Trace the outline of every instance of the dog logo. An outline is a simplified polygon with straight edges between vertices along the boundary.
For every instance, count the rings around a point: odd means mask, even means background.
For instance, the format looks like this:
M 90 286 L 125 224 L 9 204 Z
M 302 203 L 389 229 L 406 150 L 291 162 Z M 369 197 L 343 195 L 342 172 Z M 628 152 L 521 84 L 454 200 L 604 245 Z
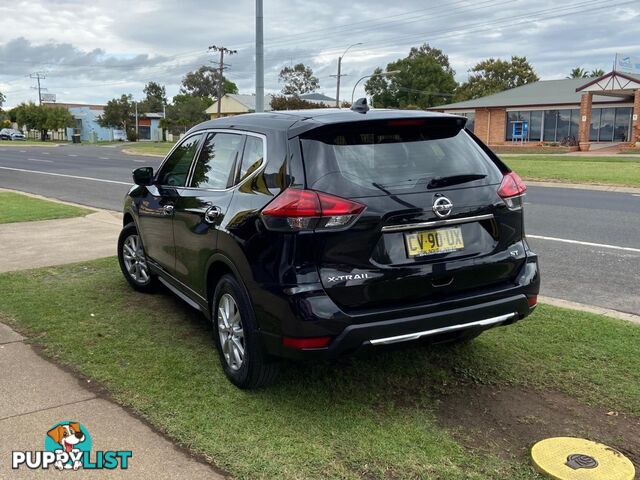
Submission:
M 12 469 L 16 470 L 22 468 L 33 469 L 45 469 L 54 468 L 59 470 L 76 471 L 80 469 L 87 470 L 112 470 L 119 469 L 126 470 L 129 466 L 129 462 L 133 455 L 131 450 L 101 450 L 93 451 L 92 439 L 88 431 L 81 423 L 74 421 L 60 421 L 47 430 L 44 439 L 44 450 L 27 451 L 12 451 Z
M 58 459 L 53 465 L 59 470 L 68 469 L 77 470 L 83 466 L 82 459 L 82 450 L 78 447 L 87 440 L 89 434 L 84 432 L 81 426 L 78 422 L 64 422 L 56 425 L 47 432 L 47 436 L 56 444 L 53 451 L 62 450 L 71 458 L 67 463 L 63 463 L 62 459 Z M 51 451 L 51 444 L 47 450 Z M 47 446 L 46 440 L 44 445 Z

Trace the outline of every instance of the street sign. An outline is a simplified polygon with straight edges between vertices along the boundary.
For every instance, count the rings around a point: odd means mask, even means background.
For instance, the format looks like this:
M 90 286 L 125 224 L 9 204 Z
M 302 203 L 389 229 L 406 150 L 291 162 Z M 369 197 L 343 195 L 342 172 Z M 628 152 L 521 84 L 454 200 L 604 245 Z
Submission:
M 614 70 L 620 72 L 625 72 L 635 74 L 640 74 L 640 57 L 636 57 L 617 53 L 615 57 L 615 65 Z
M 43 93 L 42 92 L 41 97 L 42 102 L 55 103 L 56 101 L 56 94 L 48 93 Z

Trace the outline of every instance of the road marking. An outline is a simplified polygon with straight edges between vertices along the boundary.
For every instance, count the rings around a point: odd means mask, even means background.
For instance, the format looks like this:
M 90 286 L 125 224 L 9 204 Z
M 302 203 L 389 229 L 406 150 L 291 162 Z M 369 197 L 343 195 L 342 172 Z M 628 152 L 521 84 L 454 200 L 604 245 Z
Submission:
M 101 179 L 90 177 L 79 176 L 64 174 L 48 172 L 30 170 L 26 169 L 13 168 L 0 166 L 0 169 L 14 171 L 39 174 L 69 178 L 93 181 L 107 183 L 117 184 L 130 186 L 133 184 L 129 182 L 116 181 L 114 180 Z
M 147 161 L 145 160 L 138 160 L 134 159 L 133 162 L 140 163 L 147 163 Z
M 99 157 L 99 159 L 104 160 L 109 160 L 109 157 Z
M 40 152 L 44 155 L 48 155 L 51 153 L 49 152 Z
M 53 163 L 53 161 L 52 160 L 40 159 L 28 158 L 25 160 L 30 161 L 40 162 L 47 163 Z
M 21 150 L 18 152 L 22 153 L 26 153 L 26 150 Z
M 566 239 L 551 237 L 535 235 L 529 235 L 528 233 L 527 237 L 530 238 L 561 242 L 564 243 L 575 244 L 594 247 L 612 249 L 640 253 L 640 248 L 625 247 L 606 244 L 603 244 L 588 242 Z
M 79 155 L 75 154 L 68 154 L 69 157 L 76 157 Z
M 640 194 L 632 194 L 632 196 L 636 197 L 640 197 Z

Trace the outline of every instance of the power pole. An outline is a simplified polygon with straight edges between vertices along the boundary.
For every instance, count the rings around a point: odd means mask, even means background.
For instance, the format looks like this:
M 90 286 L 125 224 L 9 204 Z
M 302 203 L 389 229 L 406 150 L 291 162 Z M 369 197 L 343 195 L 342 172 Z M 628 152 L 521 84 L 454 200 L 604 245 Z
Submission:
M 229 55 L 237 54 L 237 50 L 232 50 L 222 46 L 217 46 L 213 45 L 209 47 L 209 50 L 220 53 L 219 66 L 219 79 L 217 95 L 217 118 L 221 118 L 221 104 L 222 98 L 224 94 L 224 82 L 223 71 L 227 68 L 224 63 L 224 57 L 225 53 Z
M 338 64 L 337 75 L 334 76 L 337 78 L 336 93 L 336 107 L 339 108 L 340 106 L 340 92 L 341 76 L 347 76 L 342 74 L 341 73 L 341 64 L 344 57 L 351 48 L 355 46 L 363 45 L 362 41 L 349 46 L 344 52 L 338 59 Z M 335 75 L 331 75 L 332 77 Z
M 341 75 L 342 77 L 341 70 L 342 56 L 338 58 L 337 80 L 336 95 L 336 107 L 339 108 L 340 106 L 340 91 Z
M 255 112 L 264 112 L 264 53 L 263 30 L 263 0 L 256 0 L 256 89 Z
M 38 93 L 39 105 L 41 105 L 42 101 L 41 91 L 47 89 L 45 88 L 41 88 L 41 85 L 40 80 L 42 79 L 46 79 L 46 76 L 41 72 L 36 72 L 29 75 L 29 77 L 33 79 L 37 79 L 37 87 Z

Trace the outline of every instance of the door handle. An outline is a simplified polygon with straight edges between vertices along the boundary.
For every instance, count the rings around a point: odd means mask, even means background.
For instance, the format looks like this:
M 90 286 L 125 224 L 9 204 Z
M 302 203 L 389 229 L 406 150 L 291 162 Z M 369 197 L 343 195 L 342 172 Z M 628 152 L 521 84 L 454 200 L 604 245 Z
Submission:
M 169 216 L 173 214 L 174 212 L 174 206 L 172 205 L 166 205 L 164 206 L 163 207 L 163 211 L 164 215 Z
M 211 224 L 215 223 L 217 219 L 222 213 L 220 208 L 216 206 L 210 206 L 204 213 L 204 218 L 205 222 Z

